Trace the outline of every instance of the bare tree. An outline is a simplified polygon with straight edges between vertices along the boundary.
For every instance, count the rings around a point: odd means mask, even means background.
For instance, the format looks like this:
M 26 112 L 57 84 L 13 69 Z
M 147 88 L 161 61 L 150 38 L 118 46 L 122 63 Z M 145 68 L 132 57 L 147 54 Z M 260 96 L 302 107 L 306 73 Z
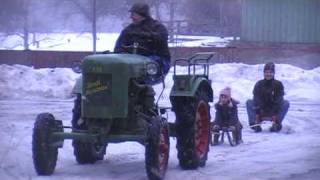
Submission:
M 118 15 L 123 14 L 123 9 L 126 5 L 124 0 L 120 1 L 116 0 L 107 0 L 109 1 L 101 0 L 65 0 L 59 2 L 60 7 L 67 5 L 72 11 L 67 13 L 78 14 L 82 15 L 87 22 L 91 24 L 91 31 L 93 42 L 93 52 L 96 53 L 96 49 L 97 29 L 97 22 L 99 18 L 109 15 L 113 14 L 114 15 Z
M 0 14 L 0 22 L 2 25 L 0 31 L 4 32 L 5 36 L 14 35 L 14 34 L 18 35 L 23 38 L 24 34 L 25 36 L 25 31 L 27 31 L 27 27 L 26 17 L 27 19 L 26 13 L 25 4 L 23 0 L 3 0 L 2 2 Z M 23 34 L 19 34 L 19 29 L 23 30 Z M 25 49 L 28 49 L 28 45 L 25 43 L 23 43 L 27 45 L 24 45 Z M 22 24 L 22 22 L 26 22 L 26 23 Z
M 8 32 L 12 31 L 13 28 L 14 30 L 14 22 L 21 14 L 22 16 L 22 10 L 19 6 L 19 5 L 21 2 L 21 0 L 3 0 L 1 1 L 0 12 L 0 24 L 1 22 L 0 30 L 3 32 Z
M 25 50 L 29 49 L 29 45 L 30 33 L 34 33 L 42 28 L 49 23 L 46 23 L 47 19 L 43 18 L 46 16 L 38 16 L 35 12 L 41 11 L 37 5 L 42 3 L 46 6 L 43 7 L 49 7 L 54 0 L 47 0 L 45 3 L 40 1 L 34 0 L 2 0 L 2 4 L 0 14 L 0 22 L 3 26 L 0 26 L 0 31 L 2 31 L 6 37 L 11 35 L 15 35 L 21 37 L 23 43 L 14 46 L 22 45 Z M 43 11 L 47 12 L 47 16 L 50 17 L 47 11 L 43 10 Z

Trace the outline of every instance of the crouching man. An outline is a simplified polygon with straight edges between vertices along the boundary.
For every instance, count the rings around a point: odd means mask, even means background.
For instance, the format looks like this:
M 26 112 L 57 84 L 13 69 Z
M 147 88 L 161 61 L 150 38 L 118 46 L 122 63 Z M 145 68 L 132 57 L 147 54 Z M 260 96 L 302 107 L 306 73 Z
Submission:
M 235 100 L 231 97 L 231 91 L 230 87 L 226 87 L 220 91 L 219 97 L 219 101 L 215 104 L 216 113 L 214 122 L 212 123 L 213 127 L 212 127 L 214 135 L 214 140 L 213 145 L 218 145 L 219 143 L 219 131 L 223 128 L 227 128 L 232 131 L 235 143 L 238 144 L 242 142 L 242 126 L 239 120 L 238 115 L 237 104 L 239 104 L 239 102 Z
M 289 102 L 283 98 L 284 94 L 284 87 L 282 83 L 274 78 L 275 72 L 275 65 L 273 62 L 265 63 L 263 74 L 264 72 L 264 79 L 258 81 L 255 85 L 253 91 L 253 100 L 248 100 L 246 103 L 248 118 L 250 127 L 256 132 L 261 132 L 262 130 L 260 125 L 262 121 L 267 120 L 272 121 L 272 125 L 270 129 L 271 132 L 279 132 L 282 128 L 282 122 L 289 108 Z

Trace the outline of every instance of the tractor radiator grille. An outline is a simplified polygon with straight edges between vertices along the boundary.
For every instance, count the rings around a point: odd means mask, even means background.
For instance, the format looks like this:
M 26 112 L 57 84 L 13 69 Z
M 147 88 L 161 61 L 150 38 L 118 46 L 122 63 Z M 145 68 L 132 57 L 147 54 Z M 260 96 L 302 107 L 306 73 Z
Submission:
M 85 103 L 86 105 L 107 106 L 111 106 L 112 104 L 112 75 L 110 74 L 105 74 L 89 73 L 85 75 L 84 80 L 84 84 L 83 88 L 85 96 Z

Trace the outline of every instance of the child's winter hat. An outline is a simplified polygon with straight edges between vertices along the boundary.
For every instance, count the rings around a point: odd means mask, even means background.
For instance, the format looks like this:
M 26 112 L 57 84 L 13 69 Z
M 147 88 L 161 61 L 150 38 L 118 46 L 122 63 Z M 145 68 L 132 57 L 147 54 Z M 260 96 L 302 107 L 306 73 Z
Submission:
M 275 64 L 273 62 L 269 62 L 265 64 L 264 67 L 264 72 L 267 70 L 269 70 L 273 72 L 274 74 L 275 72 Z
M 230 87 L 226 87 L 220 91 L 220 95 L 224 95 L 228 97 L 229 98 L 231 98 L 231 88 Z

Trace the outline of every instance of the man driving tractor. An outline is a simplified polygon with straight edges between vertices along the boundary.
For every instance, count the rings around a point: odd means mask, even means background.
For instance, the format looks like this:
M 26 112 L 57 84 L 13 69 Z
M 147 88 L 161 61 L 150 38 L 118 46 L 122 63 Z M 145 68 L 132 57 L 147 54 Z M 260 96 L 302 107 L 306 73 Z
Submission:
M 165 26 L 158 21 L 153 19 L 150 14 L 150 12 L 148 4 L 142 3 L 135 3 L 129 11 L 131 14 L 132 23 L 127 26 L 121 33 L 116 43 L 114 51 L 116 53 L 134 53 L 146 56 L 155 61 L 160 65 L 161 72 L 158 79 L 153 82 L 147 82 L 152 85 L 160 82 L 169 71 L 171 62 L 170 58 L 170 54 L 168 46 L 168 32 Z

